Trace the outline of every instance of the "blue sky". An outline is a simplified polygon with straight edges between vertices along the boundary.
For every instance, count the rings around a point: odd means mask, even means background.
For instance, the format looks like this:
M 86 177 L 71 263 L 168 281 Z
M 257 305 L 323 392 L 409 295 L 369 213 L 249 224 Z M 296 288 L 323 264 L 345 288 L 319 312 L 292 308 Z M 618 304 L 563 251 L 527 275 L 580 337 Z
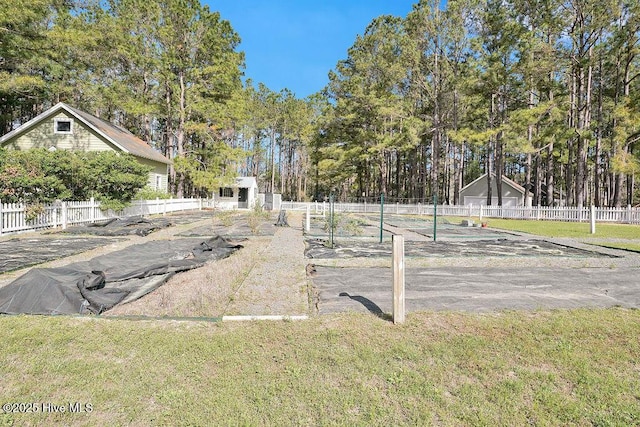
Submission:
M 246 64 L 245 77 L 253 79 L 255 85 L 260 81 L 275 92 L 287 88 L 302 98 L 321 90 L 328 82 L 327 75 L 340 59 L 345 59 L 347 50 L 354 42 L 357 35 L 363 33 L 369 23 L 376 17 L 386 14 L 405 17 L 411 10 L 415 0 L 202 0 L 213 11 L 219 11 L 222 19 L 228 20 L 242 40 L 239 50 L 244 51 Z

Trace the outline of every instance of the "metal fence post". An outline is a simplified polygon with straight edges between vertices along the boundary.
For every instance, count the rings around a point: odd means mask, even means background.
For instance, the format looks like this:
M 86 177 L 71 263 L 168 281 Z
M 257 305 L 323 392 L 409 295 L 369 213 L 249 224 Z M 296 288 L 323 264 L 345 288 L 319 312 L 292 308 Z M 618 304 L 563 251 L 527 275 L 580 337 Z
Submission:
M 382 193 L 380 197 L 380 202 L 381 200 L 380 207 L 380 230 L 379 243 L 382 243 L 383 239 L 383 228 L 384 208 L 384 193 Z

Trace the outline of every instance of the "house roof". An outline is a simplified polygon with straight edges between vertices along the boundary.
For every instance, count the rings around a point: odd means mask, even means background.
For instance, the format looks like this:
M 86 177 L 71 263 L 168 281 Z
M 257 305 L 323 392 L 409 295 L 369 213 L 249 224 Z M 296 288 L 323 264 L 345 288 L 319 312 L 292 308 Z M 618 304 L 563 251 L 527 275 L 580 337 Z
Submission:
M 503 175 L 502 177 L 502 181 L 510 186 L 515 190 L 524 195 L 525 191 L 525 188 Z M 486 179 L 487 173 L 485 173 L 475 180 L 465 186 L 460 190 L 461 192 L 465 190 L 480 181 Z M 493 173 L 491 173 L 492 178 L 495 178 L 496 175 Z
M 16 136 L 25 132 L 36 126 L 44 120 L 63 110 L 81 122 L 109 142 L 121 150 L 138 157 L 168 164 L 172 162 L 145 142 L 127 130 L 87 113 L 71 107 L 62 102 L 55 105 L 46 111 L 0 138 L 0 145 Z

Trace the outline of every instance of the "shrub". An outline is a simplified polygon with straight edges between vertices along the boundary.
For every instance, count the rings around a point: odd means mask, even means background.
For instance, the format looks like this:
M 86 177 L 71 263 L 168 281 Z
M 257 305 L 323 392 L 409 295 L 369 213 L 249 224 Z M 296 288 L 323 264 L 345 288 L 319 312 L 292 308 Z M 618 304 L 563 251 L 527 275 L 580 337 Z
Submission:
M 121 209 L 126 206 L 148 181 L 149 167 L 140 163 L 130 154 L 111 152 L 73 152 L 62 150 L 51 152 L 44 149 L 35 149 L 22 151 L 1 149 L 0 154 L 0 199 L 6 203 L 22 202 L 35 205 L 49 203 L 55 200 L 85 200 L 93 197 L 101 202 L 106 208 Z

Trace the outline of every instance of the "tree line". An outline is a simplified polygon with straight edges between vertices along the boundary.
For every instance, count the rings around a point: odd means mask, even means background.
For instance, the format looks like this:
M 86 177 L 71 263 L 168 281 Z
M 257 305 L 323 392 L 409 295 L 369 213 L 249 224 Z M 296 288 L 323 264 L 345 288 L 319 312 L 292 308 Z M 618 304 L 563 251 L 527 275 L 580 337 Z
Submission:
M 343 199 L 378 197 L 382 192 L 390 199 L 432 200 L 434 194 L 444 203 L 460 204 L 460 188 L 484 173 L 501 188 L 503 174 L 524 186 L 534 205 L 624 205 L 637 203 L 638 141 L 640 137 L 640 4 L 634 0 L 450 0 L 443 10 L 435 0 L 420 0 L 406 17 L 381 16 L 371 22 L 329 74 L 329 84 L 319 93 L 302 100 L 286 89 L 276 93 L 261 83 L 242 81 L 245 55 L 237 50 L 241 39 L 229 22 L 197 0 L 0 0 L 0 131 L 7 132 L 61 100 L 128 129 L 171 158 L 171 191 L 178 196 L 209 195 L 216 186 L 228 184 L 237 174 L 257 176 L 262 191 L 280 192 L 288 200 L 320 199 L 332 193 Z
M 307 187 L 305 169 L 309 161 L 303 149 L 310 135 L 310 110 L 307 102 L 296 98 L 290 91 L 273 92 L 261 83 L 256 89 L 251 81 L 242 82 L 244 54 L 237 49 L 241 39 L 228 21 L 196 0 L 0 0 L 0 132 L 6 133 L 34 117 L 56 103 L 62 101 L 129 130 L 171 159 L 170 182 L 172 193 L 179 197 L 209 195 L 217 186 L 230 184 L 238 174 L 251 174 L 259 177 L 267 191 L 281 192 L 288 197 L 303 198 Z
M 640 138 L 640 70 L 639 66 L 640 4 L 634 0 L 452 0 L 443 11 L 436 0 L 421 0 L 406 18 L 383 16 L 374 20 L 331 74 L 327 93 L 334 102 L 325 133 L 315 147 L 316 163 L 329 186 L 343 195 L 366 196 L 384 193 L 396 198 L 420 199 L 434 195 L 447 203 L 460 204 L 460 188 L 486 171 L 487 175 L 489 194 L 487 203 L 491 204 L 491 179 L 495 179 L 499 194 L 493 195 L 500 205 L 503 174 L 522 184 L 534 205 L 624 205 L 638 202 L 635 176 L 639 170 L 637 142 Z

